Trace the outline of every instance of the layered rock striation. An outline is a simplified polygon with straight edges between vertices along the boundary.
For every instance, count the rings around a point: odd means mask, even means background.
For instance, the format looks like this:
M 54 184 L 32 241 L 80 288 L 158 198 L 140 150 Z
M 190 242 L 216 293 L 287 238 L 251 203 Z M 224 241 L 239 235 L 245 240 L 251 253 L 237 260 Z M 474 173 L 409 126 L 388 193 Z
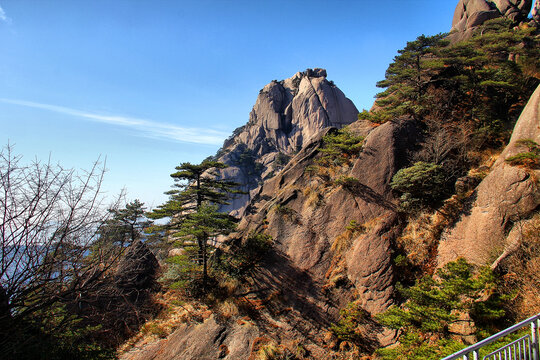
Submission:
M 358 110 L 354 105 L 333 82 L 327 80 L 326 70 L 316 68 L 297 73 L 290 78 L 280 81 L 272 81 L 262 89 L 250 114 L 248 123 L 234 131 L 233 135 L 227 140 L 215 157 L 230 167 L 221 171 L 221 177 L 241 183 L 241 189 L 247 193 L 234 199 L 231 205 L 224 207 L 222 211 L 232 211 L 234 215 L 240 215 L 250 199 L 250 191 L 258 187 L 263 180 L 270 178 L 297 152 L 310 142 L 311 138 L 325 128 L 332 127 L 340 128 L 357 120 Z

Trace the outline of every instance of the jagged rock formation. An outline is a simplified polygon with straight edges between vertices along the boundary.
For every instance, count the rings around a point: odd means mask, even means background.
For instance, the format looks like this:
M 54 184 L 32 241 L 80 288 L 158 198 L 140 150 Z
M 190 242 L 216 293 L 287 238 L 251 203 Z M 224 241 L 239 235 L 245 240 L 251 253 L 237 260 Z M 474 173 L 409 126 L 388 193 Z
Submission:
M 455 11 L 452 24 L 452 30 L 463 31 L 474 27 L 480 25 L 486 21 L 495 18 L 503 16 L 515 22 L 525 20 L 531 10 L 532 0 L 495 0 L 491 1 L 487 0 L 460 0 Z
M 530 99 L 515 126 L 510 142 L 493 166 L 491 171 L 476 189 L 470 211 L 462 216 L 455 226 L 444 233 L 438 250 L 438 262 L 440 266 L 459 257 L 463 257 L 471 262 L 479 264 L 490 264 L 494 261 L 509 247 L 520 240 L 520 225 L 532 212 L 540 206 L 540 191 L 538 181 L 540 170 L 525 169 L 510 165 L 504 160 L 524 150 L 516 143 L 521 139 L 530 139 L 540 143 L 540 87 L 538 87 Z
M 339 88 L 326 79 L 327 74 L 325 69 L 308 69 L 282 81 L 272 81 L 262 89 L 250 114 L 248 123 L 235 131 L 231 137 L 226 140 L 222 148 L 216 156 L 218 160 L 230 166 L 221 172 L 222 177 L 238 182 L 242 185 L 242 190 L 248 193 L 233 200 L 232 204 L 223 208 L 224 211 L 233 211 L 233 215 L 240 215 L 250 199 L 249 192 L 256 188 L 263 179 L 271 177 L 284 162 L 308 143 L 312 137 L 324 129 L 330 127 L 340 128 L 357 120 L 358 110 Z
M 501 17 L 504 17 L 516 23 L 526 20 L 532 6 L 532 0 L 460 0 L 455 10 L 449 40 L 453 42 L 461 41 L 470 38 L 474 29 L 489 20 Z M 540 0 L 536 0 L 533 10 L 533 17 L 538 23 L 539 19 L 538 9 L 540 6 Z

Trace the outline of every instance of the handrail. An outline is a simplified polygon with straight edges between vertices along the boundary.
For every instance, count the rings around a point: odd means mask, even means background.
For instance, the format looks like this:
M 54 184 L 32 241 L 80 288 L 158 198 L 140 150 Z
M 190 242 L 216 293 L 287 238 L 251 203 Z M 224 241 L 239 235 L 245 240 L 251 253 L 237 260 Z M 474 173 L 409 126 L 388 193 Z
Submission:
M 468 358 L 468 354 L 473 353 L 476 360 L 478 356 L 478 350 L 483 347 L 497 340 L 502 337 L 514 332 L 530 324 L 533 329 L 533 342 L 532 346 L 537 348 L 532 351 L 536 351 L 534 360 L 539 360 L 538 345 L 538 336 L 537 332 L 538 327 L 538 323 L 534 323 L 540 321 L 540 313 L 520 322 L 485 339 L 479 342 L 457 352 L 440 360 L 451 360 L 456 359 L 460 357 Z

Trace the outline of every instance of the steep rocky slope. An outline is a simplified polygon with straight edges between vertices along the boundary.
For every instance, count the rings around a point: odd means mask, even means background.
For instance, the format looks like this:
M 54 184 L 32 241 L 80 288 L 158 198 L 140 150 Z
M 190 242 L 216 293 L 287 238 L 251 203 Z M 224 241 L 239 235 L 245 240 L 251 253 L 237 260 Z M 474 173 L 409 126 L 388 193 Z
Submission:
M 341 177 L 353 177 L 358 181 L 351 187 L 336 184 L 318 176 L 307 173 L 306 169 L 313 165 L 321 143 L 318 139 L 304 148 L 290 163 L 287 167 L 274 178 L 265 182 L 255 195 L 247 210 L 249 214 L 242 219 L 239 228 L 245 231 L 265 229 L 275 239 L 276 250 L 284 255 L 295 268 L 308 273 L 313 282 L 322 286 L 326 283 L 336 282 L 336 277 L 342 276 L 349 289 L 353 287 L 358 290 L 363 306 L 369 311 L 378 312 L 389 306 L 392 289 L 392 270 L 390 262 L 392 231 L 397 219 L 389 184 L 394 173 L 407 162 L 406 155 L 415 145 L 418 135 L 415 123 L 409 120 L 401 120 L 384 124 L 376 128 L 367 135 L 364 148 L 358 159 L 348 168 L 342 168 Z M 339 254 L 331 249 L 335 241 L 344 233 L 351 220 L 365 227 L 349 239 L 350 248 L 342 249 Z
M 239 226 L 239 237 L 254 230 L 267 232 L 273 239 L 273 247 L 253 279 L 243 289 L 248 301 L 263 303 L 247 322 L 209 318 L 200 325 L 184 325 L 166 340 L 145 349 L 144 353 L 138 352 L 125 354 L 125 359 L 170 359 L 180 355 L 185 359 L 212 359 L 226 347 L 228 353 L 222 355 L 223 359 L 247 359 L 254 350 L 253 344 L 262 336 L 279 344 L 294 341 L 300 342 L 312 358 L 323 359 L 333 352 L 328 347 L 329 339 L 324 337 L 331 324 L 337 321 L 340 309 L 355 298 L 359 298 L 361 305 L 370 313 L 379 313 L 392 304 L 394 277 L 392 262 L 392 242 L 400 227 L 389 183 L 394 173 L 407 162 L 406 154 L 414 148 L 419 133 L 413 120 L 401 119 L 375 128 L 367 134 L 362 154 L 348 166 L 340 169 L 343 175 L 357 178 L 358 182 L 351 188 L 328 181 L 315 174 L 307 174 L 305 170 L 316 163 L 324 134 L 334 130 L 328 129 L 318 134 L 274 177 L 264 182 L 254 195 Z M 393 338 L 394 332 L 377 329 L 373 334 L 373 344 L 386 344 Z M 346 230 L 352 219 L 360 225 L 356 231 Z
M 286 161 L 309 142 L 311 138 L 322 130 L 331 126 L 340 128 L 357 120 L 358 111 L 354 105 L 333 82 L 326 80 L 327 72 L 323 69 L 308 69 L 282 81 L 272 81 L 262 89 L 250 114 L 248 123 L 234 131 L 233 135 L 227 140 L 216 156 L 218 160 L 230 166 L 221 172 L 221 176 L 241 184 L 241 189 L 247 193 L 238 197 L 228 206 L 221 208 L 225 211 L 231 211 L 236 215 L 241 215 L 243 209 L 250 199 L 249 192 L 257 187 L 263 179 L 269 178 L 283 166 Z
M 257 351 L 266 344 L 281 345 L 281 349 L 302 349 L 301 359 L 332 359 L 348 346 L 346 342 L 339 343 L 329 330 L 339 318 L 339 311 L 353 300 L 365 313 L 361 331 L 366 353 L 396 341 L 396 333 L 380 326 L 371 317 L 397 303 L 396 281 L 404 278 L 396 261 L 396 254 L 404 250 L 399 243 L 411 223 L 429 217 L 427 232 L 415 234 L 419 246 L 424 246 L 425 262 L 407 270 L 410 282 L 461 256 L 477 265 L 488 264 L 495 268 L 511 255 L 521 240 L 521 230 L 540 207 L 539 170 L 512 166 L 505 161 L 522 150 L 519 140 L 530 139 L 540 144 L 540 87 L 535 91 L 518 120 L 509 143 L 490 168 L 485 168 L 486 178 L 467 184 L 465 200 L 457 207 L 456 214 L 443 214 L 455 195 L 439 208 L 422 209 L 421 215 L 400 212 L 399 201 L 391 188 L 392 178 L 399 170 L 412 164 L 425 147 L 430 135 L 425 123 L 404 117 L 380 124 L 357 120 L 358 110 L 334 84 L 326 80 L 326 70 L 306 70 L 280 82 L 273 81 L 262 89 L 246 125 L 236 130 L 214 158 L 229 165 L 219 176 L 241 183 L 246 193 L 221 210 L 231 211 L 241 219 L 237 232 L 227 240 L 242 243 L 253 231 L 271 235 L 273 245 L 252 276 L 231 291 L 237 310 L 226 314 L 217 307 L 180 326 L 169 336 L 140 350 L 136 349 L 123 355 L 123 359 L 137 360 L 200 359 L 257 359 Z M 460 0 L 453 25 L 465 31 L 493 16 L 506 16 L 516 21 L 522 20 L 531 7 L 531 1 L 508 1 Z M 365 136 L 361 150 L 341 162 L 322 163 L 327 137 L 347 125 L 351 134 Z M 434 242 L 428 246 L 423 237 L 429 237 Z M 436 224 L 432 218 L 445 219 Z
M 322 139 L 331 129 L 326 129 L 311 139 L 277 175 L 267 180 L 255 191 L 240 224 L 238 238 L 252 231 L 264 231 L 273 237 L 273 247 L 254 277 L 243 286 L 240 298 L 252 305 L 247 313 L 225 318 L 218 314 L 208 315 L 202 320 L 181 325 L 173 334 L 160 341 L 123 355 L 123 359 L 137 360 L 198 359 L 255 359 L 257 351 L 263 344 L 288 344 L 288 349 L 301 344 L 305 358 L 328 359 L 336 354 L 335 341 L 326 330 L 338 320 L 338 311 L 354 298 L 370 314 L 381 313 L 393 303 L 395 276 L 393 257 L 396 240 L 405 224 L 396 211 L 396 203 L 389 186 L 393 175 L 409 161 L 408 154 L 414 152 L 422 138 L 417 124 L 411 119 L 399 119 L 373 128 L 367 132 L 362 152 L 350 164 L 334 169 L 337 177 L 358 179 L 351 183 L 331 181 L 313 168 L 321 154 Z M 470 208 L 465 210 L 458 221 L 444 231 L 438 249 L 437 260 L 440 266 L 461 256 L 480 264 L 503 258 L 512 251 L 512 244 L 519 240 L 520 221 L 524 221 L 540 204 L 537 178 L 539 171 L 510 166 L 504 160 L 520 151 L 517 141 L 523 138 L 540 141 L 540 88 L 534 93 L 516 125 L 509 144 L 470 198 Z M 395 341 L 394 333 L 367 321 L 363 331 L 371 349 Z M 355 123 L 349 128 L 365 132 L 365 124 Z M 350 229 L 351 220 L 356 221 L 355 230 Z
M 532 96 L 516 124 L 510 141 L 493 166 L 490 172 L 477 188 L 471 198 L 471 208 L 455 225 L 444 233 L 438 251 L 438 263 L 442 265 L 459 257 L 463 257 L 472 262 L 480 264 L 492 263 L 507 249 L 520 240 L 520 231 L 522 224 L 540 204 L 540 195 L 538 182 L 540 171 L 512 166 L 504 161 L 510 157 L 523 151 L 523 147 L 518 145 L 518 140 L 529 139 L 540 143 L 540 86 Z

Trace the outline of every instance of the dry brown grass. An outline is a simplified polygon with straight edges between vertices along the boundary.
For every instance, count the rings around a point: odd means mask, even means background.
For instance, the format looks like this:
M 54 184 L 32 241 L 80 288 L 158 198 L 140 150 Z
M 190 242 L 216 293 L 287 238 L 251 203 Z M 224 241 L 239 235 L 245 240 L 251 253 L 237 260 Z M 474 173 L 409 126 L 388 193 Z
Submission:
M 352 220 L 344 231 L 334 239 L 331 245 L 331 250 L 333 253 L 331 264 L 325 275 L 325 282 L 323 286 L 324 289 L 329 289 L 348 282 L 347 269 L 344 255 L 351 247 L 356 239 L 360 236 L 373 228 L 380 220 L 378 217 L 360 225 Z
M 163 304 L 164 309 L 156 318 L 145 323 L 141 328 L 139 332 L 123 344 L 118 350 L 120 354 L 128 351 L 135 346 L 139 347 L 166 337 L 183 324 L 195 320 L 199 321 L 204 312 L 208 310 L 207 306 L 199 303 L 185 303 L 177 292 L 169 291 L 158 296 L 156 301 Z
M 218 314 L 227 319 L 231 318 L 235 316 L 239 315 L 239 309 L 234 300 L 230 299 L 228 299 L 223 302 L 219 304 L 218 303 L 217 310 L 216 308 Z
M 306 186 L 303 191 L 303 194 L 305 198 L 304 207 L 316 207 L 320 206 L 324 204 L 324 197 L 323 192 L 318 186 L 310 184 L 311 185 Z
M 350 248 L 353 242 L 353 238 L 355 235 L 355 231 L 354 231 L 347 229 L 335 238 L 331 245 L 331 250 L 335 253 L 339 255 L 341 255 Z
M 402 234 L 397 240 L 397 244 L 404 252 L 409 262 L 417 267 L 427 262 L 429 257 L 429 249 L 434 246 L 435 238 L 432 230 L 434 213 L 423 212 L 414 218 L 410 219 L 407 225 L 403 230 Z
M 437 255 L 436 251 L 443 231 L 459 217 L 467 200 L 473 192 L 473 189 L 464 194 L 455 195 L 445 201 L 443 205 L 436 211 L 432 212 L 424 211 L 409 219 L 406 226 L 396 241 L 397 245 L 405 254 L 409 263 L 412 265 L 421 267 L 425 270 L 433 269 L 435 259 Z
M 514 253 L 505 260 L 503 265 L 506 271 L 504 278 L 508 292 L 517 295 L 508 310 L 517 318 L 525 318 L 540 313 L 540 213 L 536 213 L 531 219 L 525 222 L 522 231 L 522 240 L 519 246 Z

